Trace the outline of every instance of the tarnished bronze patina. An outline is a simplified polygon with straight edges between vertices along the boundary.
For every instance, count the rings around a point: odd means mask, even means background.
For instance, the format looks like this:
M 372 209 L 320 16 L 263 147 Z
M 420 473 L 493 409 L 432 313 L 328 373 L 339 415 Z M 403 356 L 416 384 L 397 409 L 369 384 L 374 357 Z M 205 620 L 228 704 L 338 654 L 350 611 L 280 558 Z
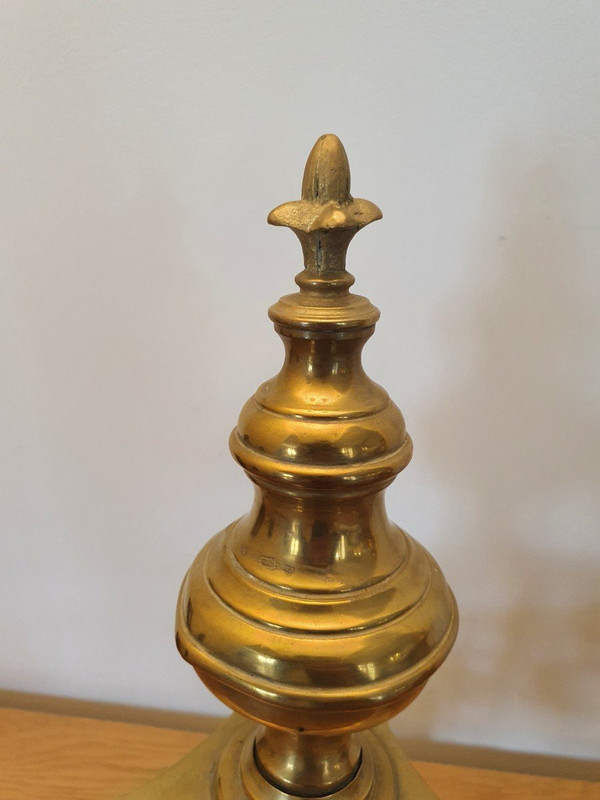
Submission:
M 361 348 L 372 334 L 380 312 L 365 298 L 348 291 L 355 280 L 345 269 L 346 250 L 357 230 L 382 216 L 375 204 L 351 197 L 347 153 L 336 135 L 325 135 L 317 141 L 306 164 L 300 201 L 287 203 L 271 211 L 268 222 L 292 228 L 301 242 L 305 269 L 295 278 L 300 291 L 281 298 L 268 312 L 285 346 L 284 365 L 278 375 L 264 383 L 244 407 L 230 441 L 231 452 L 256 487 L 252 510 L 212 539 L 196 557 L 183 583 L 177 609 L 177 647 L 211 691 L 238 714 L 196 751 L 131 797 L 230 800 L 329 796 L 341 800 L 423 800 L 434 797 L 401 754 L 389 733 L 380 726 L 413 700 L 449 652 L 457 632 L 457 606 L 439 568 L 426 550 L 387 518 L 383 492 L 411 459 L 412 446 L 400 411 L 382 388 L 368 378 L 361 364 Z

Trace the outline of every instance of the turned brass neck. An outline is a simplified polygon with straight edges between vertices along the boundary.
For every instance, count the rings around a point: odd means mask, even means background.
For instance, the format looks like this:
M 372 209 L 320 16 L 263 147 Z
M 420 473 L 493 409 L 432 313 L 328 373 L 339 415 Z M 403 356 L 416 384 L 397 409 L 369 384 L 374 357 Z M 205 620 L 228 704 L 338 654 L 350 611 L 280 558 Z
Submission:
M 284 731 L 272 728 L 265 728 L 258 734 L 255 745 L 255 756 L 258 769 L 269 782 L 284 792 L 305 797 L 318 797 L 332 794 L 347 785 L 355 775 L 360 765 L 361 757 L 361 748 L 356 738 L 348 735 L 327 736 L 304 734 L 294 731 Z

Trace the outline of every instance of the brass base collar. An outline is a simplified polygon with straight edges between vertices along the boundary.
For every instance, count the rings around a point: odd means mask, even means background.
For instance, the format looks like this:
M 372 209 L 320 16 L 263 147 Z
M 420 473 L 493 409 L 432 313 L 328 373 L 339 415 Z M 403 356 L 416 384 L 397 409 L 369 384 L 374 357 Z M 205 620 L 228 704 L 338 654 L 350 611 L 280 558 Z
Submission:
M 153 780 L 133 792 L 123 796 L 122 800 L 298 800 L 301 796 L 284 791 L 267 781 L 254 762 L 252 747 L 258 732 L 258 725 L 233 714 L 223 725 L 194 750 L 173 766 L 160 772 Z M 418 800 L 439 800 L 404 755 L 386 726 L 377 728 L 358 734 L 362 751 L 361 763 L 353 779 L 342 788 L 327 795 L 328 800 Z

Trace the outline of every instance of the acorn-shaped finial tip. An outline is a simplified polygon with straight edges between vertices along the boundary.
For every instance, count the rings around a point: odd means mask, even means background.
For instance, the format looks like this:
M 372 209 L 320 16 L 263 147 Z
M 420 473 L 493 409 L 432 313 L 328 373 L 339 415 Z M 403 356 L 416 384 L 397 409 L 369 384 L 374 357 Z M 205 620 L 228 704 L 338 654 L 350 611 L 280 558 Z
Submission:
M 284 203 L 271 211 L 267 219 L 270 224 L 289 227 L 296 233 L 302 244 L 306 271 L 338 271 L 344 269 L 346 252 L 349 242 L 358 230 L 382 216 L 380 209 L 370 201 L 353 198 L 350 193 L 350 171 L 347 155 L 339 138 L 333 134 L 325 134 L 319 138 L 311 150 L 304 172 L 301 200 Z
M 302 198 L 307 201 L 322 204 L 333 201 L 337 204 L 345 204 L 351 200 L 350 189 L 350 170 L 347 155 L 343 145 L 339 138 L 334 134 L 325 134 L 319 138 L 311 150 L 305 167 L 302 185 Z

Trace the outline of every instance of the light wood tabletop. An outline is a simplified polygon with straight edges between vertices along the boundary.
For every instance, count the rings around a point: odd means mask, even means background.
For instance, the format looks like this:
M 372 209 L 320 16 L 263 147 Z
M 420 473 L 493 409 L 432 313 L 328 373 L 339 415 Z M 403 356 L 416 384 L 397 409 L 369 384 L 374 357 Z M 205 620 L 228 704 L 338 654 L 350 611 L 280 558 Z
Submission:
M 202 733 L 12 709 L 0 709 L 0 800 L 106 800 L 141 784 L 157 770 L 173 763 L 199 743 L 205 737 Z M 415 766 L 442 800 L 600 800 L 600 784 L 583 781 L 542 777 L 416 761 Z

